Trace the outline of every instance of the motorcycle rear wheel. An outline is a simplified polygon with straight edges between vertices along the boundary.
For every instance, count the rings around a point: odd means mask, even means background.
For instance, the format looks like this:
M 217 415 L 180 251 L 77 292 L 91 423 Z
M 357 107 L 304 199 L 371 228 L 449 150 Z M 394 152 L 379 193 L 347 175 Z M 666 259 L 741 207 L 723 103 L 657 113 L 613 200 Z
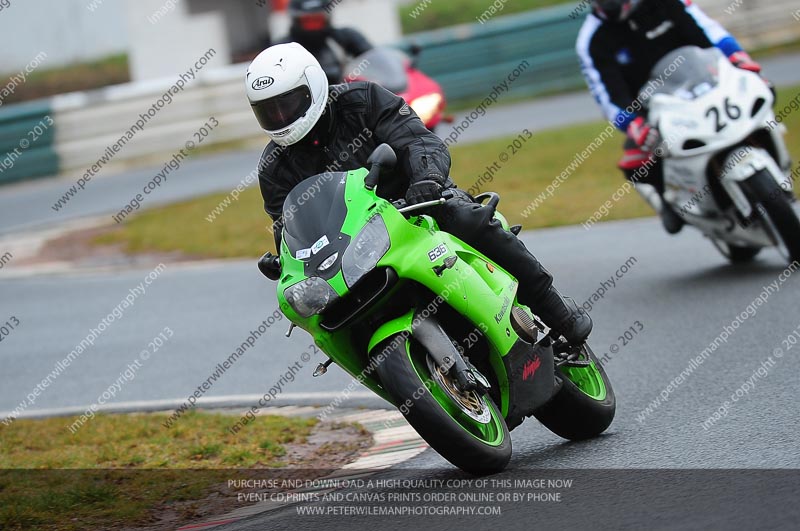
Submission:
M 616 403 L 614 391 L 602 365 L 588 346 L 584 345 L 582 358 L 592 362 L 588 367 L 561 367 L 557 369 L 562 382 L 561 388 L 548 402 L 534 412 L 535 418 L 556 435 L 569 440 L 583 440 L 598 436 L 609 427 L 615 415 Z
M 508 464 L 512 451 L 510 435 L 504 419 L 489 395 L 461 394 L 453 385 L 448 375 L 438 372 L 430 356 L 417 342 L 395 335 L 385 341 L 374 350 L 386 354 L 376 368 L 382 384 L 408 422 L 430 446 L 452 464 L 469 473 L 476 475 L 490 474 L 502 471 Z

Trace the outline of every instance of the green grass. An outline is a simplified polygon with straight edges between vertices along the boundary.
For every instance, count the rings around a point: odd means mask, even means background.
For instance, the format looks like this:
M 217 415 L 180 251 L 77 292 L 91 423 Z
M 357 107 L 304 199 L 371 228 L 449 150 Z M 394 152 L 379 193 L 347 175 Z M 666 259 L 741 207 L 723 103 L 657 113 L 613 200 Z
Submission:
M 191 412 L 181 417 L 169 430 L 162 426 L 165 415 L 99 415 L 87 421 L 73 435 L 68 428 L 77 418 L 66 417 L 38 420 L 18 419 L 9 426 L 0 426 L 0 469 L 96 469 L 135 468 L 139 469 L 178 468 L 204 469 L 225 468 L 226 461 L 231 459 L 243 467 L 280 466 L 284 464 L 278 458 L 286 454 L 283 444 L 303 442 L 317 423 L 316 419 L 297 419 L 278 416 L 262 416 L 235 435 L 227 431 L 237 418 L 224 415 L 199 412 Z M 252 453 L 251 457 L 245 460 L 240 459 L 242 448 Z
M 399 7 L 400 19 L 404 34 L 436 29 L 463 23 L 477 23 L 480 16 L 489 9 L 493 2 L 488 0 L 469 0 L 449 1 L 433 0 L 425 6 L 422 0 L 416 0 L 408 4 Z M 570 0 L 510 0 L 504 4 L 503 10 L 497 12 L 495 16 L 507 15 L 544 7 L 566 3 Z M 412 16 L 417 8 L 416 17 Z
M 605 127 L 606 123 L 598 122 L 535 134 L 491 181 L 480 187 L 482 191 L 497 191 L 502 197 L 500 208 L 512 224 L 520 223 L 527 229 L 584 223 L 624 182 L 616 164 L 621 154 L 622 134 L 610 139 L 570 176 L 568 180 L 529 217 L 522 216 L 526 206 L 560 174 L 579 152 L 592 142 Z M 242 194 L 240 198 L 211 224 L 204 219 L 227 194 L 218 194 L 146 211 L 96 240 L 101 244 L 121 244 L 128 252 L 177 251 L 200 257 L 256 257 L 268 249 L 274 251 L 273 237 L 268 231 L 269 219 L 263 212 L 259 190 L 255 186 Z M 501 152 L 508 152 L 509 139 L 500 139 L 451 149 L 453 164 L 451 175 L 461 188 L 469 189 L 478 181 L 486 166 L 497 160 Z M 624 219 L 652 215 L 652 211 L 636 193 L 630 193 L 615 205 L 605 220 Z M 800 112 L 793 112 L 785 122 L 789 129 L 788 144 L 791 152 L 800 154 Z M 780 101 L 786 102 L 796 96 L 800 90 L 799 86 L 779 91 Z
M 264 212 L 262 200 L 258 188 L 254 187 L 247 190 L 211 224 L 205 219 L 229 193 L 222 193 L 148 210 L 124 223 L 110 232 L 97 238 L 95 242 L 99 244 L 122 244 L 126 252 L 130 254 L 157 251 L 180 251 L 188 255 L 199 257 L 228 258 L 259 255 L 269 249 L 274 250 L 274 239 L 268 229 L 272 222 Z M 254 167 L 258 160 L 253 160 Z
M 39 420 L 19 419 L 9 426 L 0 426 L 0 529 L 74 530 L 81 529 L 108 529 L 133 524 L 147 517 L 152 508 L 163 504 L 202 499 L 211 488 L 231 478 L 230 468 L 246 469 L 284 467 L 285 443 L 304 443 L 317 420 L 270 416 L 259 417 L 234 436 L 227 429 L 237 418 L 215 414 L 192 412 L 182 417 L 170 430 L 163 427 L 164 415 L 99 415 L 90 420 L 73 435 L 67 428 L 76 418 L 55 418 Z
M 33 72 L 29 75 L 27 81 L 18 87 L 15 93 L 5 98 L 4 103 L 11 103 L 31 100 L 68 92 L 89 90 L 130 81 L 129 66 L 127 54 L 118 54 L 94 61 L 56 68 L 46 69 L 47 59 Z M 1 78 L 9 78 L 18 72 L 4 73 Z
M 800 51 L 800 38 L 786 43 L 754 49 L 751 53 L 756 60 L 764 60 L 776 55 L 795 53 Z

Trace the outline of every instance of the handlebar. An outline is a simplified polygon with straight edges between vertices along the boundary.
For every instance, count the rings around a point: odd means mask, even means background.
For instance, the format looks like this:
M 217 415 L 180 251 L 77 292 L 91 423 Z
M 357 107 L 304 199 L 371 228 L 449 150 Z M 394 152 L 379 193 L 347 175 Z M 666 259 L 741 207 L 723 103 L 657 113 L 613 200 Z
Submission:
M 455 198 L 455 195 L 452 189 L 445 189 L 442 193 L 442 197 L 437 200 L 420 203 L 414 205 L 408 206 L 404 199 L 395 200 L 391 203 L 397 208 L 400 213 L 405 214 L 411 212 L 445 204 L 446 202 Z M 494 192 L 486 192 L 474 198 L 477 203 L 482 203 L 487 199 L 489 200 L 486 206 L 492 209 L 492 216 L 495 212 L 500 200 L 500 196 Z
M 437 200 L 425 202 L 409 206 L 402 207 L 398 208 L 398 211 L 403 214 L 427 208 L 444 204 L 448 200 L 443 197 Z M 396 207 L 398 202 L 393 203 Z M 405 201 L 402 202 L 405 203 Z

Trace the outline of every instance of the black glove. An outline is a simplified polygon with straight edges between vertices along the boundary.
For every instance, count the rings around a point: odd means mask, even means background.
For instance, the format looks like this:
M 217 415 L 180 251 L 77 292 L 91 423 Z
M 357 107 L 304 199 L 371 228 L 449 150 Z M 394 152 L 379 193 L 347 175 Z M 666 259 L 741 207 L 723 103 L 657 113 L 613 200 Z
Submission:
M 262 274 L 269 279 L 274 281 L 278 281 L 281 275 L 281 266 L 279 257 L 272 254 L 271 252 L 267 252 L 258 260 L 258 267 Z
M 411 185 L 406 192 L 405 199 L 408 206 L 410 206 L 426 202 L 435 201 L 441 198 L 443 187 L 437 182 L 433 180 L 422 180 Z

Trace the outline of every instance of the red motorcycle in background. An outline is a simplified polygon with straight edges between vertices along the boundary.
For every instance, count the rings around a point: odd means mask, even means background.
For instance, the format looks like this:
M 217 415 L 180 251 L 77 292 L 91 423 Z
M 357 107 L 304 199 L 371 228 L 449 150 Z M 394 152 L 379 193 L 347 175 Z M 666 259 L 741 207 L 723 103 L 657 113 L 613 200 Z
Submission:
M 442 121 L 452 122 L 452 118 L 444 114 L 446 103 L 445 95 L 440 85 L 415 67 L 415 58 L 419 53 L 419 48 L 412 49 L 413 57 L 393 48 L 377 47 L 353 59 L 347 64 L 345 82 L 368 81 L 376 83 L 403 98 L 417 114 L 429 130 L 433 130 Z

